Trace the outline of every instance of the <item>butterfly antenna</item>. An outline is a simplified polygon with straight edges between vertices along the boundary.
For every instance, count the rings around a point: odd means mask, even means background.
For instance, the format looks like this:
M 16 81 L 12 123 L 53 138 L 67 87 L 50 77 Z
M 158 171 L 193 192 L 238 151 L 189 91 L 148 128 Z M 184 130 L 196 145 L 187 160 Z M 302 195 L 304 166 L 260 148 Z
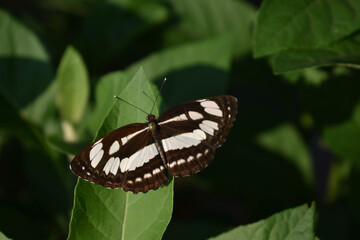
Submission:
M 147 97 L 148 97 L 150 101 L 154 103 L 154 102 L 150 96 L 144 91 L 143 90 L 143 94 Z
M 163 81 L 163 82 L 156 97 L 152 108 L 151 109 L 150 113 L 152 113 L 152 111 L 157 101 L 161 91 L 167 79 L 165 77 Z
M 134 105 L 119 97 L 114 95 L 114 98 L 116 98 L 126 103 L 139 110 L 143 112 L 148 115 L 151 115 L 138 107 Z

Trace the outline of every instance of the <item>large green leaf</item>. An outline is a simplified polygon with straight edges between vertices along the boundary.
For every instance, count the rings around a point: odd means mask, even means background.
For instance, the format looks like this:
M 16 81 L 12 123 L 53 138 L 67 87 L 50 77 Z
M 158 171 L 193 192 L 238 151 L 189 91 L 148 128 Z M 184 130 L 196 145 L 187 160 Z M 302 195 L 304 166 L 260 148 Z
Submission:
M 56 78 L 57 90 L 57 96 L 56 102 L 63 119 L 68 122 L 72 124 L 78 123 L 81 119 L 85 110 L 87 103 L 89 95 L 89 82 L 86 67 L 80 55 L 74 48 L 70 46 L 66 50 L 63 56 L 58 69 Z
M 49 63 L 49 58 L 37 36 L 22 24 L 13 18 L 6 12 L 0 8 L 0 88 L 9 100 L 10 99 L 15 102 L 17 106 L 22 108 L 35 99 L 37 95 L 44 91 L 44 90 L 53 77 L 52 69 Z
M 234 41 L 232 45 L 232 53 L 236 55 L 244 54 L 249 52 L 251 47 L 251 30 L 255 17 L 255 11 L 253 7 L 244 1 L 226 0 L 219 1 L 217 0 L 185 0 L 181 1 L 173 0 L 168 0 L 179 19 L 179 24 L 177 27 L 170 29 L 167 38 L 173 42 L 175 42 L 184 37 L 188 38 L 190 41 L 194 39 L 203 39 L 220 35 L 227 33 L 234 33 Z
M 267 0 L 263 2 L 258 14 L 255 28 L 254 41 L 254 57 L 260 57 L 290 48 L 309 47 L 314 47 L 328 44 L 349 35 L 357 30 L 360 26 L 360 2 L 357 0 L 350 0 L 346 1 L 338 0 L 325 0 L 321 1 L 315 0 Z
M 113 96 L 121 93 L 132 78 L 131 75 L 120 71 L 118 71 L 107 74 L 100 79 L 96 86 L 95 93 L 95 106 L 93 111 L 89 118 L 88 123 L 90 130 L 95 134 L 96 132 L 102 124 L 105 118 L 109 112 L 113 104 L 114 100 Z
M 0 233 L 0 240 L 10 240 L 10 238 L 7 238 L 1 231 Z
M 270 151 L 277 154 L 281 155 L 298 169 L 303 177 L 304 181 L 308 184 L 309 188 L 313 186 L 313 178 L 314 174 L 312 166 L 312 162 L 311 157 L 306 145 L 302 139 L 299 133 L 291 124 L 285 124 L 262 134 L 258 138 L 259 143 Z
M 149 192 L 145 194 L 134 194 L 129 192 L 125 192 L 121 189 L 109 189 L 86 182 L 80 179 L 76 187 L 74 205 L 70 227 L 69 239 L 160 239 L 164 232 L 166 227 L 170 220 L 172 212 L 173 188 L 173 181 L 157 190 Z M 135 109 L 120 101 L 116 101 L 111 109 L 102 126 L 99 130 L 96 138 L 123 125 L 134 122 L 144 122 L 146 115 L 140 111 Z M 154 100 L 155 95 L 141 68 L 134 77 L 120 93 L 119 96 L 148 112 L 152 106 L 152 101 L 144 101 L 144 92 Z
M 164 87 L 162 94 L 166 102 L 169 106 L 180 103 L 184 101 L 215 95 L 223 94 L 226 90 L 228 77 L 227 71 L 229 70 L 231 57 L 230 53 L 231 45 L 231 39 L 227 34 L 225 36 L 172 48 L 158 52 L 140 61 L 129 67 L 126 71 L 129 73 L 135 73 L 140 66 L 142 65 L 150 81 L 161 83 L 165 76 L 168 80 Z
M 302 48 L 292 49 L 285 51 L 280 52 L 274 59 L 274 71 L 277 73 L 282 73 L 288 71 L 292 71 L 304 68 L 328 65 L 341 64 L 349 66 L 354 65 L 360 66 L 360 34 L 355 35 L 350 38 L 346 38 L 338 42 L 332 43 L 328 45 L 315 48 Z
M 315 206 L 308 207 L 306 204 L 298 207 L 280 212 L 268 218 L 255 223 L 244 226 L 240 226 L 226 233 L 210 239 L 215 240 L 235 239 L 240 240 L 260 240 L 264 239 L 279 240 L 289 239 L 294 240 L 314 240 L 314 228 Z
M 55 88 L 53 83 L 52 85 L 53 73 L 52 68 L 49 62 L 49 58 L 41 42 L 33 32 L 17 21 L 4 11 L 0 9 L 0 88 L 5 96 L 16 104 L 16 106 L 23 109 L 23 113 L 26 118 L 32 122 L 43 128 L 48 127 L 47 120 L 55 114 L 55 105 L 54 101 L 55 95 Z

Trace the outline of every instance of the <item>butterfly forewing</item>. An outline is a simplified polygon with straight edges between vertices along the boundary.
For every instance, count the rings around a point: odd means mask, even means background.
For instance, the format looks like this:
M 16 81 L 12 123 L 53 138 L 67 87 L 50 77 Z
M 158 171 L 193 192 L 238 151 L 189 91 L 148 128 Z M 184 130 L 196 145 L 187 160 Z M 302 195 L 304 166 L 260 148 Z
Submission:
M 205 168 L 211 161 L 214 158 L 216 149 L 222 145 L 226 138 L 231 128 L 237 113 L 237 101 L 235 97 L 229 96 L 217 96 L 184 103 L 168 110 L 162 114 L 158 121 L 161 128 L 161 134 L 162 144 L 166 155 L 167 167 L 173 176 L 184 176 L 191 175 Z
M 126 191 L 131 191 L 135 193 L 140 192 L 146 192 L 150 189 L 156 189 L 168 181 L 167 174 L 164 168 L 160 157 L 148 128 L 148 124 L 142 124 L 138 123 L 128 125 L 113 131 L 101 138 L 78 154 L 72 161 L 70 167 L 75 174 L 88 181 L 110 188 L 122 188 Z

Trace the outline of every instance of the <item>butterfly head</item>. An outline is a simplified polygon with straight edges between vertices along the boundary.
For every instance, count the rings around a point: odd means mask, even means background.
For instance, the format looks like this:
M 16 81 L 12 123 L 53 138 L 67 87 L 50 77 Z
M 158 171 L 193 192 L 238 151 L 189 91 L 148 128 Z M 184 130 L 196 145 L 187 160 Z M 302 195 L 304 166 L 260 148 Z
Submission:
M 152 132 L 155 132 L 156 128 L 156 120 L 154 115 L 150 114 L 149 114 L 146 119 L 147 119 L 149 128 Z
M 149 123 L 155 121 L 155 116 L 156 115 L 150 114 L 146 117 L 147 122 Z

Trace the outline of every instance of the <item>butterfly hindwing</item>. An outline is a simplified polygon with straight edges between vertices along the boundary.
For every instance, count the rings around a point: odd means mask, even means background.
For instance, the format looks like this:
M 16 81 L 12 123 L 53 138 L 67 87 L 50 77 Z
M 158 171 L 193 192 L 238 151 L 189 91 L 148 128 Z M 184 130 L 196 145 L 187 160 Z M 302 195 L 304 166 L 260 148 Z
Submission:
M 174 176 L 184 176 L 191 175 L 205 168 L 211 161 L 214 158 L 216 149 L 224 143 L 235 119 L 237 112 L 237 101 L 235 97 L 229 96 L 219 96 L 202 99 L 181 104 L 170 109 L 162 114 L 158 120 L 161 131 L 161 135 L 162 143 L 166 156 L 168 171 Z

